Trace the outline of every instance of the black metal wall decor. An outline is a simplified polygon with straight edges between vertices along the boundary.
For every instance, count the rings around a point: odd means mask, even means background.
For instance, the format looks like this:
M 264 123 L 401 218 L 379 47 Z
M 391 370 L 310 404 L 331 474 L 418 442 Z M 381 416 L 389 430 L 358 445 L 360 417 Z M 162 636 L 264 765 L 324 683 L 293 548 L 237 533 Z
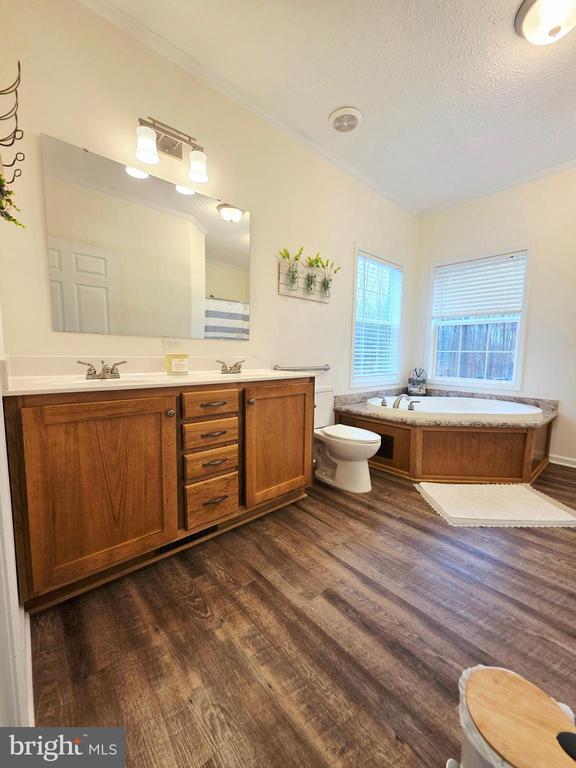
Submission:
M 0 114 L 0 147 L 11 147 L 23 138 L 23 132 L 18 123 L 18 90 L 21 79 L 21 65 L 18 61 L 18 69 L 15 81 L 7 87 L 0 90 L 0 97 L 13 97 L 13 103 L 6 113 Z M 13 192 L 9 187 L 22 173 L 21 169 L 15 165 L 25 160 L 25 153 L 17 151 L 10 163 L 3 161 L 0 154 L 0 217 L 17 225 L 22 226 L 13 215 L 13 211 L 19 211 L 13 200 Z M 5 175 L 4 168 L 13 168 L 10 180 Z M 8 123 L 8 133 L 4 134 L 3 126 L 4 122 Z

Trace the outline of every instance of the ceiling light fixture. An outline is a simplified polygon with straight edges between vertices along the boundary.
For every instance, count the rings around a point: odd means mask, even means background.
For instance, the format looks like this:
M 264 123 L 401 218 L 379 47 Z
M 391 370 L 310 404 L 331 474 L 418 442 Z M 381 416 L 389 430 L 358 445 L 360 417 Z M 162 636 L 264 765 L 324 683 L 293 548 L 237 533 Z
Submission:
M 190 196 L 195 194 L 195 190 L 192 189 L 186 186 L 178 184 L 177 185 L 176 183 L 175 188 L 177 192 L 183 195 Z
M 558 41 L 576 27 L 576 0 L 524 0 L 516 16 L 515 25 L 517 33 L 534 45 L 548 45 Z
M 240 209 L 236 207 L 226 203 L 222 203 L 217 206 L 217 210 L 218 210 L 223 220 L 230 223 L 238 223 L 241 219 L 244 212 Z
M 137 142 L 136 155 L 137 159 L 146 164 L 154 165 L 159 163 L 158 153 L 156 143 L 156 132 L 151 128 L 143 125 L 139 125 L 136 130 L 137 138 Z
M 344 133 L 352 131 L 360 125 L 362 121 L 362 112 L 356 108 L 352 107 L 342 107 L 332 112 L 329 117 L 329 123 L 334 130 Z
M 199 149 L 193 149 L 189 154 L 189 167 L 188 178 L 194 182 L 199 183 L 204 183 L 208 182 L 207 165 L 207 158 L 204 152 Z
M 145 179 L 149 177 L 149 173 L 141 169 L 129 166 L 126 166 L 125 169 L 126 173 L 130 176 L 137 179 Z

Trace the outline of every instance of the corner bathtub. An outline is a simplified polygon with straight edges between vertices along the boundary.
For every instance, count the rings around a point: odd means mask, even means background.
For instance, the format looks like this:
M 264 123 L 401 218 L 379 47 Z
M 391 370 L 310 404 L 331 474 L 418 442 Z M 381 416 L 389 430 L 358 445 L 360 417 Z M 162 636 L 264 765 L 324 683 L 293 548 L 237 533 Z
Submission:
M 383 418 L 416 423 L 446 422 L 461 423 L 466 426 L 471 426 L 470 422 L 481 424 L 541 424 L 543 417 L 543 412 L 540 408 L 516 402 L 495 399 L 462 397 L 412 397 L 413 410 L 409 410 L 407 400 L 403 399 L 398 409 L 391 408 L 396 397 L 378 398 L 367 399 L 367 410 L 377 413 Z M 381 405 L 384 400 L 386 405 Z
M 381 448 L 369 462 L 372 467 L 417 481 L 477 483 L 532 482 L 548 464 L 551 425 L 557 413 L 515 401 L 469 397 L 414 397 L 414 410 L 408 410 L 408 401 L 404 398 L 399 409 L 392 408 L 395 397 L 382 398 L 371 397 L 367 402 L 339 405 L 336 409 L 336 422 L 372 431 L 381 436 Z

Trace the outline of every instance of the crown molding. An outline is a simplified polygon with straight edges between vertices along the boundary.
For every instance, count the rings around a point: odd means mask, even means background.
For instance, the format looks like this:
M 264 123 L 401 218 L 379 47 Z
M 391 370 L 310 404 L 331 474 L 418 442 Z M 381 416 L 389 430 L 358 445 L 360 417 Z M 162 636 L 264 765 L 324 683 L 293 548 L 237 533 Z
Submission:
M 390 191 L 374 179 L 357 170 L 354 166 L 334 156 L 293 126 L 289 126 L 267 113 L 254 103 L 247 95 L 207 69 L 194 57 L 173 44 L 141 22 L 118 8 L 107 0 L 77 0 L 80 4 L 109 21 L 127 34 L 145 45 L 233 101 L 247 109 L 281 133 L 297 141 L 343 171 L 352 176 L 407 213 L 418 214 L 417 208 L 408 206 L 398 201 Z
M 464 196 L 448 200 L 435 206 L 415 210 L 414 213 L 420 218 L 446 212 L 450 210 L 471 204 L 518 187 L 526 186 L 551 177 L 576 170 L 576 160 L 569 161 L 551 166 L 511 180 L 494 185 L 484 190 Z

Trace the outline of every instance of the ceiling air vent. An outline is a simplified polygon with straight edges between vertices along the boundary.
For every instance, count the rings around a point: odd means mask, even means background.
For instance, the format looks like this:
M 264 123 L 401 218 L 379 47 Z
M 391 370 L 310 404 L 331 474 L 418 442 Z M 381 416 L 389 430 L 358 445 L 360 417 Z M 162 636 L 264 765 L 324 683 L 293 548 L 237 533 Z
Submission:
M 361 111 L 353 107 L 342 107 L 331 113 L 329 117 L 329 122 L 334 130 L 345 133 L 353 130 L 361 124 L 362 120 L 362 115 Z

